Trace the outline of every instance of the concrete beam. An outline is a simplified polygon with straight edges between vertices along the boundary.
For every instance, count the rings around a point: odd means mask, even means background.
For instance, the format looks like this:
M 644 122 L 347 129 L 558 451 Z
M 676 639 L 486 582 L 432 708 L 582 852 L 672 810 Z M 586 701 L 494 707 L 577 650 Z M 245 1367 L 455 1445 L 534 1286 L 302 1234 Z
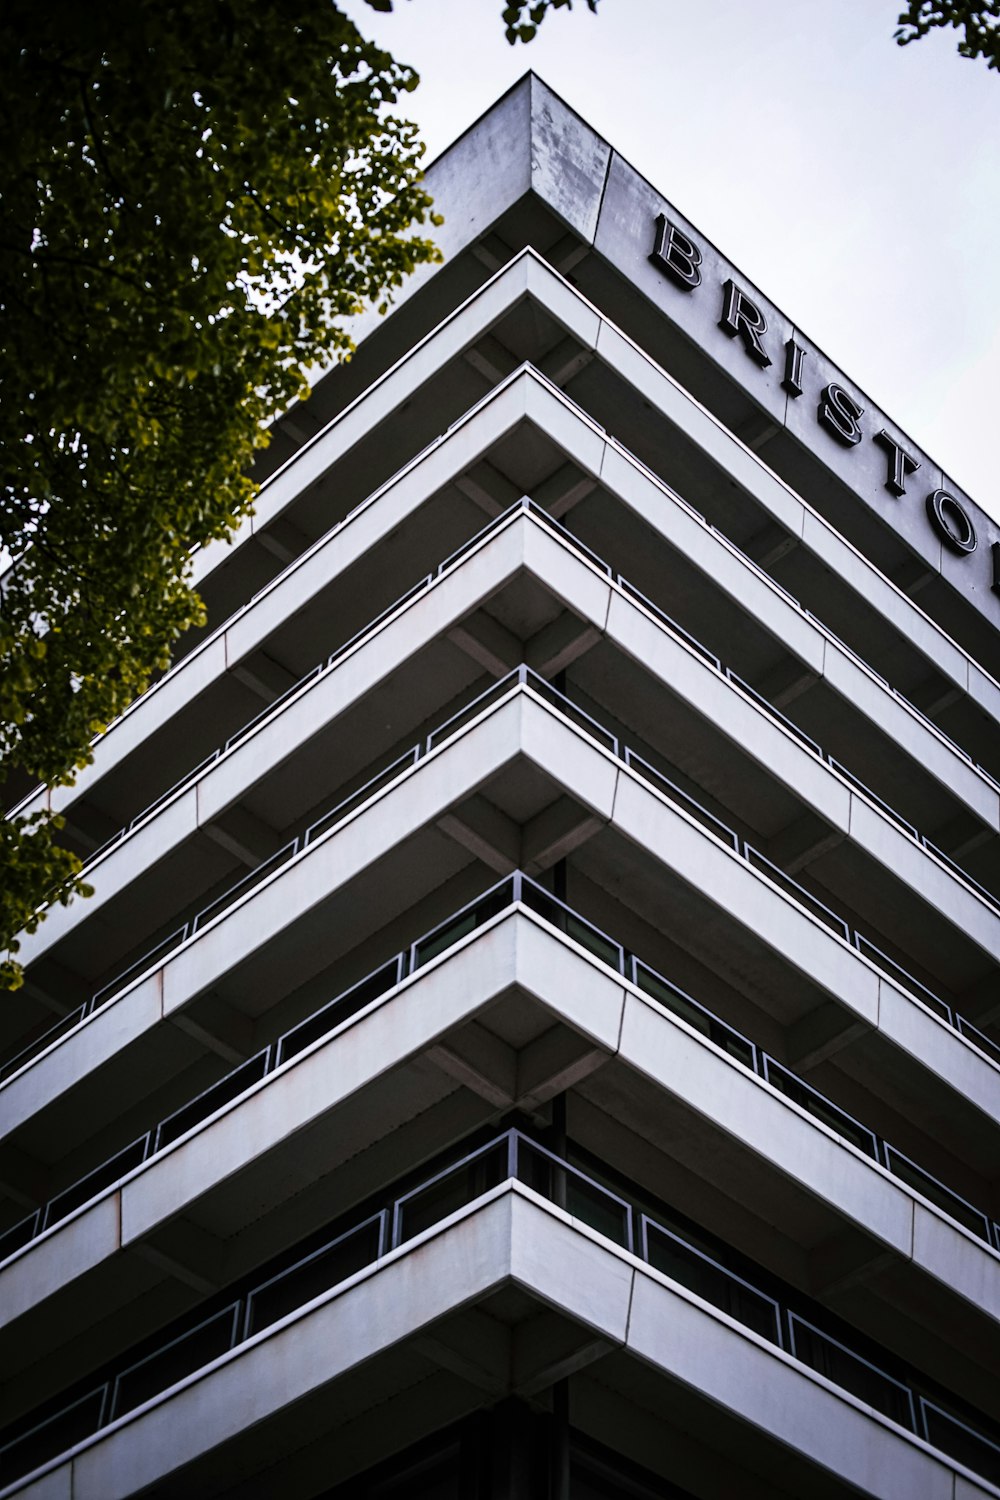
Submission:
M 574 1087 L 604 1064 L 609 1054 L 602 1048 L 593 1046 L 589 1040 L 564 1025 L 555 1025 L 522 1049 L 517 1057 L 515 1095 L 519 1107 L 530 1113 L 550 1099 Z
M 495 1108 L 507 1109 L 513 1106 L 517 1097 L 518 1059 L 514 1049 L 473 1020 L 447 1039 L 429 1048 L 428 1058 L 456 1081 L 478 1094 Z
M 272 519 L 263 529 L 253 531 L 253 538 L 263 549 L 277 559 L 284 565 L 291 563 L 312 544 L 313 539 L 298 526 L 285 516 Z M 317 428 L 314 423 L 312 436 Z
M 517 868 L 520 856 L 521 830 L 513 820 L 481 795 L 475 794 L 459 807 L 438 819 L 437 826 L 497 873 L 505 875 Z
M 959 859 L 988 843 L 996 836 L 992 831 L 970 815 L 963 811 L 935 830 L 931 841 L 946 854 L 955 859 Z
M 77 974 L 55 959 L 49 958 L 45 962 L 43 974 L 39 974 L 36 970 L 28 970 L 25 974 L 23 992 L 39 1002 L 45 1010 L 59 1017 L 65 1016 L 90 997 L 93 988 Z
M 613 1351 L 618 1346 L 613 1342 L 567 1321 L 557 1313 L 543 1310 L 530 1319 L 515 1326 L 511 1335 L 510 1386 L 513 1392 L 523 1398 L 535 1397 L 547 1391 L 557 1382 L 568 1378 Z
M 870 1281 L 890 1266 L 899 1267 L 899 1259 L 891 1249 L 855 1232 L 849 1230 L 823 1241 L 810 1251 L 808 1265 L 809 1287 L 813 1295 L 819 1298 L 833 1298 Z
M 272 658 L 264 650 L 258 650 L 253 655 L 228 668 L 232 675 L 265 702 L 269 704 L 294 685 L 297 676 Z
M 511 1330 L 478 1309 L 472 1307 L 456 1317 L 445 1320 L 414 1339 L 414 1348 L 437 1365 L 498 1400 L 509 1391 L 512 1335 Z
M 492 519 L 521 497 L 521 490 L 486 458 L 482 458 L 453 480 L 455 487 L 464 495 L 475 503 Z
M 770 839 L 768 849 L 770 858 L 789 875 L 794 876 L 845 840 L 846 835 L 844 829 L 832 827 L 813 813 L 808 811 L 787 825 Z
M 257 815 L 241 807 L 231 807 L 210 822 L 201 825 L 201 831 L 214 843 L 233 855 L 249 868 L 253 869 L 275 852 L 279 845 L 279 833 Z
M 935 673 L 928 677 L 911 689 L 907 695 L 910 701 L 929 718 L 933 719 L 935 714 L 942 712 L 964 697 L 963 691 L 957 684 L 948 681 Z
M 477 341 L 463 352 L 463 357 L 468 364 L 492 384 L 498 384 L 510 374 L 521 362 L 492 333 L 484 333 Z
M 539 360 L 537 366 L 543 375 L 558 387 L 563 387 L 595 358 L 595 350 L 582 346 L 573 336 L 568 336 Z
M 597 488 L 597 480 L 570 460 L 562 464 L 543 481 L 533 487 L 532 498 L 555 518 L 562 518 L 578 503 Z
M 783 711 L 818 681 L 818 674 L 797 660 L 782 662 L 763 675 L 758 681 L 752 684 L 756 691 L 776 708 Z
M 755 411 L 752 415 L 734 429 L 736 435 L 746 447 L 755 452 L 761 451 L 778 433 L 780 429 L 763 411 Z
M 774 521 L 769 521 L 745 543 L 742 550 L 766 571 L 799 545 L 799 538 Z
M 225 1277 L 225 1244 L 215 1236 L 185 1219 L 177 1218 L 158 1228 L 154 1236 L 146 1239 L 133 1241 L 127 1250 L 202 1295 L 208 1295 L 218 1290 Z
M 575 614 L 567 610 L 529 639 L 524 648 L 524 660 L 544 678 L 553 678 L 585 654 L 602 638 L 601 631 L 594 625 L 582 622 Z
M 907 558 L 888 574 L 893 584 L 910 598 L 916 598 L 931 583 L 939 578 L 939 572 L 912 553 Z
M 474 257 L 492 273 L 496 272 L 509 262 L 515 253 L 512 247 L 495 232 L 489 231 L 469 247 Z
M 591 253 L 591 246 L 573 233 L 567 233 L 546 251 L 546 259 L 561 275 L 566 276 Z
M 786 1056 L 789 1066 L 797 1072 L 807 1072 L 841 1051 L 860 1038 L 869 1034 L 872 1029 L 861 1017 L 852 1017 L 832 1000 L 819 1006 L 785 1029 Z
M 206 994 L 201 997 L 195 1007 L 179 1010 L 170 1016 L 169 1022 L 229 1063 L 240 1063 L 255 1051 L 255 1035 L 252 1021 L 216 995 Z
M 604 821 L 601 817 L 584 808 L 569 795 L 563 794 L 524 825 L 521 832 L 520 867 L 530 874 L 538 874 L 569 855 L 599 831 Z
M 522 651 L 521 643 L 515 635 L 491 617 L 481 611 L 447 631 L 449 639 L 488 672 L 497 677 L 502 677 L 520 663 Z

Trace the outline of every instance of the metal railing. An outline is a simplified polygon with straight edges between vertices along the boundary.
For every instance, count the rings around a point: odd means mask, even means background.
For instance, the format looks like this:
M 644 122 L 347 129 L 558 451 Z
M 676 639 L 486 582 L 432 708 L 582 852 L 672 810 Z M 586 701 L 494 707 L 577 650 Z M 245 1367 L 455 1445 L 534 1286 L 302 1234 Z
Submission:
M 538 515 L 546 515 L 526 497 L 494 518 L 435 568 L 411 586 L 327 656 L 313 666 L 168 788 L 140 810 L 132 819 L 88 855 L 84 865 L 85 871 L 142 824 L 163 805 L 200 777 L 204 771 L 241 743 L 311 682 L 335 668 L 360 643 L 380 630 L 389 619 L 416 597 L 425 593 L 449 570 L 508 523 L 515 513 L 530 508 Z
M 159 795 L 87 857 L 83 873 L 88 873 L 94 864 L 247 737 L 314 680 L 336 667 L 356 645 L 379 631 L 386 622 L 413 599 L 427 592 L 447 571 L 509 523 L 516 514 L 530 513 L 537 522 L 554 531 L 565 545 L 591 563 L 670 632 L 737 687 L 816 756 L 878 807 L 898 828 L 973 889 L 978 896 L 1000 912 L 1000 897 L 983 885 L 839 761 L 832 756 L 680 624 L 528 497 L 520 498 L 446 558 L 437 568 L 414 584 L 326 658 L 317 663 L 164 792 Z
M 919 998 L 930 1009 L 994 1062 L 1000 1064 L 1000 1046 L 845 920 L 771 861 L 664 773 L 658 770 L 532 669 L 522 664 L 493 684 L 320 817 L 289 842 L 141 956 L 79 1006 L 0 1065 L 0 1082 L 94 1012 L 139 974 L 194 935 L 204 923 L 224 914 L 228 906 L 252 889 L 405 772 L 497 700 L 516 689 L 530 688 L 649 784 L 686 811 L 758 873 L 762 873 L 790 897 Z
M 298 1054 L 326 1036 L 495 917 L 522 904 L 707 1038 L 711 1042 L 928 1200 L 991 1247 L 1000 1252 L 1000 1225 L 885 1141 L 605 933 L 521 872 L 515 872 L 439 923 L 408 946 L 182 1106 L 0 1236 L 0 1263 L 158 1154 L 176 1140 L 234 1102 Z
M 239 1348 L 246 1341 L 299 1311 L 456 1212 L 468 1209 L 506 1183 L 519 1182 L 623 1250 L 638 1257 L 677 1284 L 952 1458 L 990 1479 L 1000 1479 L 1000 1433 L 971 1423 L 930 1394 L 916 1373 L 902 1366 L 893 1375 L 823 1327 L 823 1309 L 800 1299 L 790 1287 L 768 1292 L 595 1178 L 516 1129 L 510 1129 L 436 1173 L 305 1256 L 264 1276 L 193 1326 L 182 1328 L 140 1357 L 123 1363 L 92 1389 L 0 1445 L 4 1480 L 21 1478 Z
M 563 402 L 577 410 L 589 426 L 599 432 L 637 467 L 649 475 L 657 485 L 688 514 L 694 518 L 770 587 L 778 593 L 798 612 L 811 621 L 861 667 L 867 675 L 880 684 L 1000 793 L 1000 779 L 979 763 L 928 716 L 870 665 L 834 631 L 814 614 L 748 554 L 739 547 L 717 526 L 666 482 L 647 464 L 626 449 L 587 414 L 586 410 L 527 363 L 514 372 L 501 385 L 527 370 L 554 391 Z M 369 507 L 387 486 L 396 482 L 399 476 L 421 459 L 443 439 L 444 434 L 423 449 L 398 472 L 338 521 L 331 531 L 312 544 L 303 555 L 295 559 L 246 604 L 178 663 L 175 670 L 179 670 L 230 626 L 234 620 L 248 609 L 261 594 L 271 590 L 296 568 L 302 565 L 317 549 Z M 134 699 L 100 735 L 94 737 L 91 743 L 96 744 L 103 736 L 174 674 L 169 670 Z M 471 407 L 448 431 L 464 422 L 497 393 L 492 391 Z M 39 787 L 25 796 L 6 816 L 16 816 L 37 796 Z M 287 691 L 292 694 L 310 676 L 322 672 L 324 664 L 320 663 Z M 970 654 L 956 642 L 951 642 L 963 657 L 983 670 Z M 829 523 L 816 512 L 821 525 L 829 529 Z M 220 752 L 216 751 L 201 766 L 207 765 Z M 941 629 L 929 616 L 925 616 L 937 631 Z M 112 836 L 111 843 L 122 837 L 120 833 Z M 138 818 L 143 818 L 150 809 L 146 809 Z M 134 826 L 135 819 L 124 830 Z M 263 711 L 269 713 L 274 704 Z M 163 797 L 170 796 L 171 788 Z M 423 587 L 421 582 L 414 590 Z

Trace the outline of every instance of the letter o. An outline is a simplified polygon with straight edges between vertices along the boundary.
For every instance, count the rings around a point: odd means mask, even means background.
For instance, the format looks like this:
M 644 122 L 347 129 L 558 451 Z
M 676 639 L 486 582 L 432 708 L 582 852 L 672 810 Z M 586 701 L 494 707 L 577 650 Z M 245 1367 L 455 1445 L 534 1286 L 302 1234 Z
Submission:
M 928 495 L 926 503 L 929 520 L 945 544 L 958 555 L 968 555 L 977 548 L 977 536 L 975 528 L 967 512 L 954 496 L 941 488 Z

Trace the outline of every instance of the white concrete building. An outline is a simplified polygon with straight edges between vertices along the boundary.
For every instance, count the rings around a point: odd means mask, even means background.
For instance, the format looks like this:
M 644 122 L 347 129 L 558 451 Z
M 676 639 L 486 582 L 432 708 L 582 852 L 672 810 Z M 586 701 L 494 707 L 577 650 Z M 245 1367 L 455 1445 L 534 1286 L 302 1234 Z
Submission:
M 0 1366 L 4 1372 L 0 1496 L 61 1500 L 183 1496 L 576 1500 L 616 1496 L 966 1500 L 1000 1495 L 1000 649 L 1000 531 L 901 430 L 566 105 L 529 74 L 430 169 L 447 262 L 414 275 L 389 318 L 365 327 L 357 356 L 279 424 L 254 519 L 195 563 L 210 619 L 165 677 L 108 730 L 77 786 L 55 793 L 96 889 L 24 939 L 28 983 L 0 1015 Z

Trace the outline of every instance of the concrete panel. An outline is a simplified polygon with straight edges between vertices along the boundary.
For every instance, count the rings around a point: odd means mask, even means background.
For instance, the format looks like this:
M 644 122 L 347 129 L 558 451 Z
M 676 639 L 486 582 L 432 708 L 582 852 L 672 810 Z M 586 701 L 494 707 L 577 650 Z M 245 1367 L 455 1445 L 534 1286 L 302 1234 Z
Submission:
M 965 1473 L 956 1471 L 955 1478 L 954 1500 L 994 1500 L 1000 1492 L 997 1488 L 985 1482 L 977 1482 Z
M 379 683 L 510 579 L 524 563 L 528 522 L 519 517 L 462 560 L 460 565 L 423 594 L 412 599 L 397 616 L 385 622 L 375 635 L 357 645 L 332 669 L 311 682 L 202 777 L 198 785 L 198 825 L 210 823 L 260 779 L 365 696 Z
M 601 471 L 601 481 L 637 513 L 672 546 L 696 565 L 710 581 L 741 602 L 741 606 L 819 676 L 822 672 L 826 639 L 820 628 L 809 620 L 779 592 L 778 588 L 750 566 L 747 560 L 677 501 L 630 459 L 624 450 L 608 442 Z
M 595 239 L 595 249 L 622 277 L 652 303 L 658 315 L 671 321 L 755 403 L 859 496 L 864 507 L 905 538 L 931 570 L 938 571 L 995 622 L 1000 623 L 1000 600 L 989 589 L 989 545 L 997 536 L 996 523 L 941 475 L 936 465 L 887 416 L 721 254 L 701 232 L 614 152 Z M 924 495 L 941 482 L 967 507 L 981 538 L 977 553 L 968 559 L 951 558 L 940 546 L 923 513 Z M 661 213 L 696 245 L 701 255 L 701 283 L 694 290 L 676 283 L 648 259 L 654 247 L 654 220 Z M 731 278 L 750 297 L 767 322 L 761 341 L 771 363 L 762 369 L 738 337 L 729 338 L 717 324 L 723 309 L 723 284 Z M 842 386 L 864 406 L 863 439 L 853 448 L 840 443 L 816 420 L 822 391 L 832 381 Z M 871 438 L 885 428 L 922 462 L 920 472 L 907 478 L 907 495 L 898 500 L 886 489 L 887 455 Z M 785 394 L 780 385 L 785 372 L 785 343 L 792 336 L 803 351 L 803 393 L 797 398 Z
M 530 73 L 531 131 L 531 190 L 585 241 L 592 242 L 596 233 L 598 214 L 611 157 L 611 148 L 599 135 L 536 75 Z
M 877 1022 L 878 975 L 842 940 L 786 897 L 764 876 L 759 874 L 695 822 L 652 793 L 635 778 L 622 771 L 615 803 L 614 825 L 750 931 L 847 1008 L 873 1026 Z
M 697 1301 L 648 1270 L 636 1270 L 628 1351 L 700 1392 L 738 1418 L 767 1433 L 864 1494 L 886 1500 L 953 1500 L 953 1468 L 941 1457 L 937 1457 L 872 1410 L 730 1322 L 722 1314 L 706 1311 Z
M 607 577 L 570 550 L 568 546 L 532 518 L 529 511 L 524 536 L 524 565 L 561 601 L 582 619 L 603 631 L 606 626 L 613 591 Z
M 72 1087 L 79 1077 L 92 1071 L 146 1032 L 162 1018 L 161 974 L 156 972 L 110 1002 L 82 1024 L 52 1044 L 50 1049 L 4 1082 L 0 1091 L 3 1107 L 0 1113 L 0 1131 L 4 1137 L 18 1128 L 44 1104 Z
M 610 263 L 692 341 L 710 355 L 779 426 L 784 420 L 786 397 L 781 385 L 784 372 L 784 345 L 792 333 L 792 324 L 719 254 L 712 245 L 616 152 L 612 159 L 594 243 L 595 250 Z M 703 257 L 701 286 L 692 291 L 679 287 L 649 259 L 654 248 L 655 220 L 661 212 L 700 247 Z M 748 353 L 740 337 L 728 338 L 717 325 L 723 313 L 723 282 L 732 276 L 766 318 L 767 330 L 763 340 L 771 364 L 763 368 Z
M 444 213 L 445 224 L 430 231 L 447 263 L 485 235 L 496 220 L 532 187 L 531 158 L 532 99 L 529 76 L 523 77 L 426 169 L 423 185 Z M 402 287 L 393 291 L 394 306 L 399 307 L 430 282 L 438 268 L 434 266 L 420 266 L 404 280 Z M 382 321 L 373 309 L 347 323 L 349 333 L 357 344 L 376 330 Z
M 611 640 L 696 710 L 734 744 L 781 781 L 830 825 L 847 834 L 851 795 L 849 790 L 833 773 L 729 681 L 620 593 L 613 593 L 606 630 Z
M 260 530 L 272 521 L 308 487 L 319 480 L 354 445 L 401 406 L 418 387 L 471 344 L 518 301 L 527 288 L 530 268 L 536 257 L 528 250 L 522 252 L 415 346 L 402 359 L 360 395 L 286 462 L 263 484 L 255 507 L 254 530 Z M 563 300 L 568 312 L 569 298 Z
M 213 677 L 264 642 L 276 625 L 307 601 L 308 591 L 322 585 L 361 556 L 440 486 L 446 483 L 508 431 L 524 414 L 524 385 L 514 375 L 437 441 L 365 500 L 223 627 L 220 634 L 179 663 L 160 688 L 138 700 L 126 716 L 114 722 L 99 744 L 94 764 L 73 787 L 59 789 L 66 805 L 103 776 L 106 755 L 111 754 L 108 769 L 137 747 L 158 722 L 154 706 L 170 681 L 172 703 L 187 702 L 201 689 L 200 662 L 209 643 L 214 649 L 204 668 Z M 319 474 L 332 465 L 343 450 L 335 445 L 336 423 L 317 437 L 315 450 L 309 449 Z M 288 504 L 306 486 L 312 471 L 306 461 L 288 482 Z M 132 720 L 136 738 L 125 737 L 123 752 L 105 750 Z M 24 802 L 24 812 L 47 805 L 47 794 L 42 790 Z M 513 302 L 524 275 L 515 271 L 515 279 L 506 288 Z M 231 558 L 232 548 L 219 543 L 221 550 L 211 566 Z M 221 641 L 225 655 L 220 659 L 214 651 Z M 195 584 L 205 574 L 194 569 Z M 204 556 L 204 550 L 195 553 L 195 563 Z M 332 564 L 328 549 L 336 548 Z M 442 447 L 448 451 L 442 464 Z
M 805 351 L 803 370 L 805 390 L 800 398 L 788 401 L 785 423 L 788 431 L 846 485 L 863 499 L 864 504 L 892 531 L 902 536 L 928 569 L 940 571 L 942 548 L 924 513 L 924 496 L 934 487 L 927 460 L 909 437 L 874 408 L 869 398 L 848 378 L 836 371 L 820 349 L 798 329 L 794 330 L 796 341 Z M 831 380 L 841 385 L 864 410 L 860 423 L 864 436 L 854 447 L 839 442 L 816 417 L 822 391 Z M 889 455 L 872 438 L 884 428 L 908 453 L 922 460 L 920 470 L 905 477 L 906 494 L 898 498 L 886 488 Z
M 23 1486 L 12 1486 L 11 1493 L 15 1492 L 24 1500 L 74 1500 L 72 1467 L 71 1463 L 65 1463 L 45 1474 L 33 1482 Z
M 95 893 L 85 901 L 51 907 L 45 921 L 31 934 L 23 934 L 19 959 L 25 966 L 50 949 L 82 922 L 95 916 L 111 901 L 129 886 L 168 851 L 193 835 L 198 825 L 196 788 L 192 786 L 150 816 L 149 821 L 107 850 L 97 862 L 86 865 L 86 878 L 93 886 Z
M 767 513 L 842 578 L 936 666 L 966 691 L 971 664 L 966 653 L 930 618 L 779 478 L 752 452 L 613 326 L 602 322 L 597 353 L 645 399 L 675 425 L 739 487 Z M 921 533 L 929 532 L 922 522 Z
M 852 794 L 850 814 L 850 837 L 888 869 L 902 874 L 908 885 L 994 960 L 1000 959 L 1000 914 L 934 859 L 914 845 L 914 841 L 883 814 L 861 797 Z
M 122 1188 L 122 1241 L 130 1244 L 222 1182 L 415 1054 L 426 1051 L 437 1038 L 468 1021 L 513 983 L 520 965 L 519 942 L 521 930 L 530 925 L 522 918 L 510 917 L 414 975 L 389 1001 L 382 1001 L 267 1079 L 236 1104 L 174 1146 Z
M 569 792 L 604 820 L 611 819 L 619 765 L 609 753 L 605 755 L 584 739 L 571 723 L 563 718 L 558 708 L 548 706 L 534 694 L 529 686 L 525 691 L 521 732 L 521 750 L 527 758 L 552 775 L 557 767 L 559 779 Z
M 603 322 L 601 313 L 569 283 L 529 248 L 521 252 L 498 276 L 505 278 L 514 266 L 522 266 L 526 274 L 526 288 L 529 294 L 544 306 L 546 311 L 586 348 L 596 349 Z
M 0 1270 L 0 1326 L 14 1321 L 27 1310 L 59 1291 L 62 1287 L 109 1257 L 121 1247 L 119 1193 L 114 1191 L 99 1199 L 74 1217 L 34 1242 Z
M 176 1472 L 181 1466 L 473 1299 L 482 1297 L 507 1279 L 510 1267 L 513 1195 L 502 1191 L 471 1211 L 444 1223 L 331 1294 L 295 1314 L 234 1353 L 110 1429 L 73 1458 L 73 1500 L 118 1500 Z
M 596 478 L 601 474 L 604 449 L 604 430 L 589 419 L 555 387 L 530 367 L 524 367 L 525 379 L 524 386 L 525 416 L 536 424 L 552 441 L 566 450 L 583 470 Z
M 225 639 L 220 635 L 208 640 L 143 696 L 101 736 L 95 748 L 95 761 L 77 773 L 73 786 L 53 788 L 51 794 L 53 810 L 63 811 L 81 796 L 86 795 L 101 778 L 142 747 L 147 738 L 179 710 L 218 679 L 227 667 Z M 31 802 L 31 807 L 43 804 L 40 796 Z
M 607 591 L 597 575 L 526 515 L 518 515 L 467 555 L 425 594 L 411 599 L 400 612 L 325 674 L 309 681 L 246 739 L 221 756 L 189 788 L 182 790 L 141 828 L 111 848 L 96 865 L 87 867 L 87 877 L 95 882 L 95 895 L 89 901 L 56 908 L 36 932 L 23 938 L 24 962 L 37 959 L 68 933 L 98 913 L 103 905 L 206 824 L 210 824 L 265 776 L 382 680 L 512 577 L 524 563 L 530 536 L 547 536 L 549 564 L 559 577 L 569 573 L 604 623 Z
M 969 657 L 916 604 L 898 589 L 854 547 L 821 518 L 807 510 L 802 542 L 813 551 L 864 600 L 874 608 L 933 665 L 964 691 L 967 687 Z
M 741 489 L 760 505 L 792 535 L 801 537 L 808 508 L 799 496 L 763 463 L 761 459 L 631 340 L 606 319 L 602 319 L 597 344 L 598 357 L 625 380 L 633 390 L 676 427 Z
M 825 656 L 824 676 L 829 686 L 863 713 L 897 744 L 916 760 L 993 831 L 1000 829 L 1000 796 L 995 785 L 985 779 L 925 720 L 920 717 L 847 653 L 831 642 Z
M 557 938 L 538 924 L 538 919 L 528 911 L 517 931 L 516 981 L 520 987 L 591 1040 L 611 1052 L 618 1048 L 626 991 L 623 983 L 596 964 L 592 956 L 583 954 L 571 939 L 564 936 Z
M 905 1259 L 912 1251 L 913 1196 L 874 1169 L 870 1161 L 774 1092 L 768 1086 L 650 1004 L 630 993 L 626 998 L 620 1052 L 620 1058 L 777 1169 Z
M 958 1093 L 992 1120 L 1000 1118 L 1000 1068 L 950 1026 L 885 978 L 879 975 L 879 1028 L 883 1035 L 922 1065 L 930 1068 Z
M 319 839 L 204 929 L 163 966 L 164 1015 L 168 1015 L 273 939 L 286 925 L 290 914 L 303 914 L 379 859 L 412 832 L 426 825 L 455 801 L 475 790 L 479 784 L 518 754 L 522 737 L 520 693 L 462 731 L 456 739 L 418 764 L 417 768 Z
M 969 673 L 968 691 L 970 696 L 991 719 L 1000 722 L 1000 687 L 997 682 L 980 668 L 975 661 L 970 659 L 968 667 Z M 991 604 L 995 601 L 1000 604 L 997 594 L 993 593 L 991 600 Z
M 616 1344 L 624 1345 L 628 1333 L 634 1272 L 632 1259 L 609 1253 L 608 1241 L 595 1234 L 588 1226 L 557 1209 L 516 1181 L 512 1191 L 510 1274 L 514 1283 Z
M 1000 1254 L 984 1250 L 983 1242 L 959 1229 L 934 1210 L 917 1201 L 914 1205 L 914 1262 L 946 1284 L 984 1315 L 995 1320 L 1000 1319 Z

